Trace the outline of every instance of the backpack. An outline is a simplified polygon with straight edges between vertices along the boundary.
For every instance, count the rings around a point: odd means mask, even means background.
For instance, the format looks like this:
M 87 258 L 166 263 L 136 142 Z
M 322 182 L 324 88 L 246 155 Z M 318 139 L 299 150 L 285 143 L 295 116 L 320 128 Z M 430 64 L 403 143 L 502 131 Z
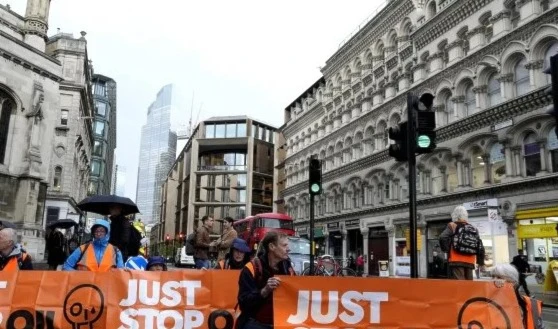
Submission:
M 194 232 L 189 235 L 188 236 L 185 242 L 185 245 L 186 255 L 191 256 L 193 256 L 195 252 L 196 242 L 197 229 Z
M 480 239 L 478 231 L 475 227 L 470 224 L 466 223 L 467 224 L 457 224 L 455 232 L 452 238 L 452 247 L 457 253 L 464 254 L 477 254 L 480 245 L 479 241 Z
M 521 296 L 525 302 L 526 306 L 525 304 L 524 324 L 527 329 L 543 329 L 545 328 L 542 317 L 541 312 L 542 314 L 542 302 L 534 298 L 527 296 Z

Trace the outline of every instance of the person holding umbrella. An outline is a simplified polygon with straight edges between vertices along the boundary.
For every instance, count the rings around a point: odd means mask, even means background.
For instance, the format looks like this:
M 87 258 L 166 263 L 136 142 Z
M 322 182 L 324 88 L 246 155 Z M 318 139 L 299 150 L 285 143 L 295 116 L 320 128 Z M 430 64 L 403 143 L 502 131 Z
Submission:
M 100 272 L 107 272 L 115 268 L 122 269 L 124 266 L 121 252 L 113 245 L 109 243 L 110 235 L 110 224 L 105 219 L 98 219 L 92 227 L 91 232 L 93 237 L 93 241 L 80 246 L 69 256 L 64 265 L 63 270 L 68 271 L 78 270 Z
M 128 198 L 114 195 L 99 195 L 86 198 L 79 203 L 77 207 L 83 211 L 97 213 L 106 216 L 110 219 L 110 239 L 109 243 L 115 246 L 121 251 L 124 261 L 130 256 L 138 256 L 142 237 L 140 233 L 133 227 L 130 219 L 125 216 L 140 212 L 136 204 Z

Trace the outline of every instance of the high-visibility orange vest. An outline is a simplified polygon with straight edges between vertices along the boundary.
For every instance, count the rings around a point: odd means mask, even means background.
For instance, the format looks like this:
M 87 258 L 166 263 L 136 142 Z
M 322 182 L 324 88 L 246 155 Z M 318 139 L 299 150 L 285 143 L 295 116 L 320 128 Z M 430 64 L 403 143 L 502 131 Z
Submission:
M 21 263 L 28 257 L 27 253 L 21 253 L 21 255 L 18 255 L 10 258 L 7 263 L 2 270 L 2 271 L 7 272 L 12 271 L 16 271 L 20 269 L 20 263 Z
M 81 259 L 76 265 L 76 269 L 82 271 L 103 272 L 107 272 L 113 268 L 117 267 L 116 257 L 117 253 L 116 249 L 113 245 L 109 244 L 106 248 L 100 263 L 98 263 L 95 255 L 95 251 L 93 246 L 87 247 L 87 245 L 80 246 L 80 249 L 83 255 Z
M 527 296 L 522 296 L 526 304 L 526 314 L 524 314 L 524 321 L 526 325 L 526 329 L 535 329 L 542 328 L 543 323 L 542 314 L 542 301 L 534 299 Z

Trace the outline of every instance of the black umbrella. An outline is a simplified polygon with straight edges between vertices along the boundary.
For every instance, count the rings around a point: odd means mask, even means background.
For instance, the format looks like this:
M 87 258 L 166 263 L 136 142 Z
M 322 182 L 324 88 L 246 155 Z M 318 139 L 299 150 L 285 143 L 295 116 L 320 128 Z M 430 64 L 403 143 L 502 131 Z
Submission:
M 83 211 L 96 213 L 103 215 L 109 215 L 110 213 L 109 209 L 113 206 L 119 206 L 123 208 L 121 214 L 124 215 L 139 213 L 139 210 L 137 206 L 131 199 L 114 195 L 98 195 L 94 196 L 88 197 L 80 202 L 77 207 Z
M 61 219 L 51 223 L 46 227 L 53 229 L 58 228 L 64 229 L 68 229 L 74 226 L 78 225 L 78 223 L 71 219 Z
M 17 229 L 16 228 L 16 226 L 12 223 L 8 221 L 2 220 L 0 220 L 0 229 L 7 228 Z

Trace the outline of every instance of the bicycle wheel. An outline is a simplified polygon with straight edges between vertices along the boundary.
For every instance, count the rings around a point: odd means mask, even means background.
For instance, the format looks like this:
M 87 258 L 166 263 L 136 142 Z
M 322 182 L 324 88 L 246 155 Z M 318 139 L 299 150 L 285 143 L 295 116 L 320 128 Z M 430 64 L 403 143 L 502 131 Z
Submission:
M 341 268 L 338 273 L 338 276 L 355 277 L 357 277 L 358 276 L 356 272 L 353 269 L 345 267 L 346 268 Z
M 314 268 L 314 272 L 312 275 L 310 272 L 310 268 L 308 267 L 302 272 L 302 276 L 325 276 L 324 272 L 319 268 L 317 267 Z

